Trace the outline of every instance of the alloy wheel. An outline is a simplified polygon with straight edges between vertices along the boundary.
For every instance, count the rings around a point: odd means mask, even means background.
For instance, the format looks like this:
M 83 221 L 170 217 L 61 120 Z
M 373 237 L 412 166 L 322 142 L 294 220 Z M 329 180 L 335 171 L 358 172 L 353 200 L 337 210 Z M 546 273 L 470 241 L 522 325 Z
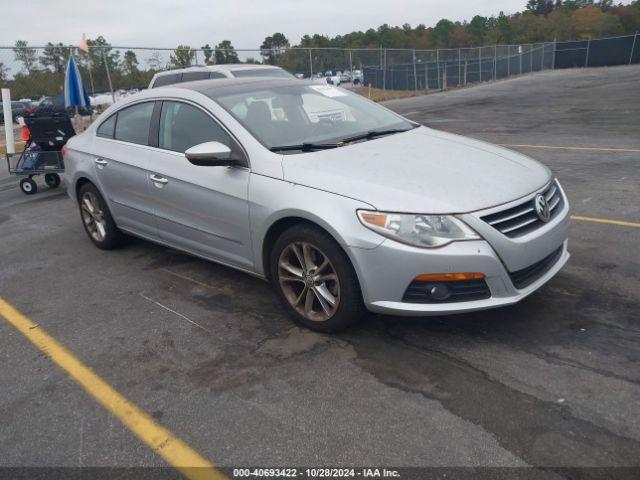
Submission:
M 87 230 L 93 239 L 99 242 L 103 241 L 106 235 L 106 223 L 103 212 L 100 207 L 100 203 L 97 197 L 94 193 L 87 191 L 82 195 L 81 202 L 81 212 L 84 223 Z
M 283 293 L 290 305 L 302 316 L 312 321 L 321 322 L 328 320 L 334 315 L 338 308 L 340 300 L 340 283 L 334 267 L 329 259 L 320 249 L 308 242 L 293 242 L 283 249 L 278 260 L 278 280 Z

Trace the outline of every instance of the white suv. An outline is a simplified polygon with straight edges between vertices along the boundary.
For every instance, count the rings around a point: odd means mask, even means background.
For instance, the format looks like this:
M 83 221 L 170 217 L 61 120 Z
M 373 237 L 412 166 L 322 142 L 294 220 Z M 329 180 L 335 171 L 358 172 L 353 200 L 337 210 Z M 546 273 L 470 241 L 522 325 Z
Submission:
M 225 64 L 223 65 L 197 66 L 180 69 L 169 70 L 156 73 L 149 84 L 149 89 L 167 85 L 199 80 L 222 78 L 251 77 L 270 77 L 293 78 L 295 77 L 283 69 L 275 66 L 250 64 Z

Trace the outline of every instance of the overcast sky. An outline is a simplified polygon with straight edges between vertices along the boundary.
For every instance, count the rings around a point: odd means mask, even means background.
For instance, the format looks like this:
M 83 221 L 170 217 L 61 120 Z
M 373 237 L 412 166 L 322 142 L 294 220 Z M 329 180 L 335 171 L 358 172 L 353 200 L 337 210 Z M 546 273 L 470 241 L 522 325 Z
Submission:
M 112 45 L 138 47 L 174 47 L 181 43 L 197 48 L 207 43 L 213 46 L 224 39 L 229 39 L 236 48 L 258 48 L 266 36 L 278 31 L 284 33 L 292 44 L 298 43 L 302 35 L 317 33 L 331 36 L 374 27 L 387 23 L 393 26 L 409 23 L 413 26 L 422 23 L 432 27 L 441 17 L 453 20 L 468 20 L 477 14 L 488 16 L 502 10 L 507 14 L 522 10 L 525 4 L 525 0 L 296 0 L 257 1 L 241 0 L 82 0 L 6 0 L 0 10 L 0 46 L 12 46 L 17 39 L 27 40 L 31 46 L 39 46 L 49 41 L 77 45 L 85 32 L 90 39 L 102 34 Z

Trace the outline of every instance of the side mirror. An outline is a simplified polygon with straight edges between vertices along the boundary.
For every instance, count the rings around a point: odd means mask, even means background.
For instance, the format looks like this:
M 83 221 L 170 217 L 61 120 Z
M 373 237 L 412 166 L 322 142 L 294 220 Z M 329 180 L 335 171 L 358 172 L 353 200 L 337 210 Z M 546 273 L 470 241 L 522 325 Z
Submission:
M 213 141 L 196 145 L 185 151 L 185 156 L 190 163 L 199 166 L 233 166 L 240 165 L 240 161 L 236 159 L 231 158 L 231 149 L 227 146 L 219 142 Z

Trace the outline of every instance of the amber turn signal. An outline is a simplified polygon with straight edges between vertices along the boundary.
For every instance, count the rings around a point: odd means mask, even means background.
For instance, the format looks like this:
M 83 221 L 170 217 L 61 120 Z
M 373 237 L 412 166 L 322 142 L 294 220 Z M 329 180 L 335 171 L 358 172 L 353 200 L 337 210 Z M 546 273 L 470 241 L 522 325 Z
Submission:
M 444 282 L 449 281 L 472 280 L 481 280 L 485 278 L 485 276 L 483 273 L 474 272 L 470 273 L 449 273 L 427 274 L 422 274 L 415 277 L 415 281 L 426 281 L 437 282 L 439 281 Z
M 387 215 L 385 214 L 363 212 L 361 215 L 362 220 L 366 223 L 380 227 L 384 228 L 386 225 Z

